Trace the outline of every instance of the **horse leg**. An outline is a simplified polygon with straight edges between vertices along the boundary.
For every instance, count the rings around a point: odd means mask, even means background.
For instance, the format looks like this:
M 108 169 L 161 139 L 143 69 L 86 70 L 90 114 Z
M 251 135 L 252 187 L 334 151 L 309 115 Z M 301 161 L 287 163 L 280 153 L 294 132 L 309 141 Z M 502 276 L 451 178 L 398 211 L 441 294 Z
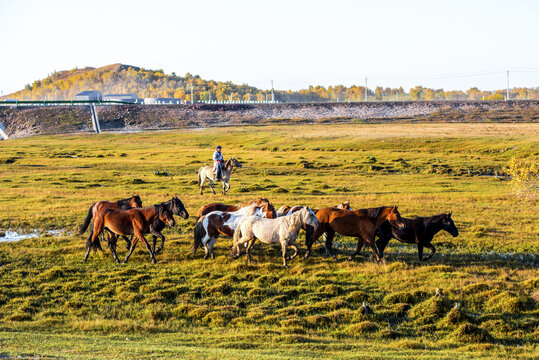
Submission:
M 124 260 L 124 263 L 128 263 L 127 262 L 134 250 L 136 246 L 139 239 L 136 235 L 131 243 L 131 247 L 129 251 Z
M 363 241 L 365 240 L 361 237 L 358 238 L 358 243 L 355 251 L 352 255 L 348 257 L 347 261 L 352 261 L 360 252 L 363 246 L 365 241 Z
M 212 185 L 213 185 L 213 182 L 210 178 L 209 181 L 209 186 L 215 196 L 216 193 Z
M 212 260 L 214 260 L 215 257 L 214 256 L 213 247 L 217 240 L 217 238 L 213 238 L 209 241 L 208 245 L 209 251 L 209 255 Z
M 293 260 L 298 254 L 298 247 L 296 243 L 294 241 L 293 243 L 289 245 L 294 251 L 294 253 L 289 258 L 289 260 Z
M 390 240 L 390 237 L 384 237 L 380 236 L 380 238 L 375 242 L 376 246 L 378 249 L 378 251 L 380 258 L 383 258 L 383 255 L 384 251 Z
M 421 243 L 419 243 L 417 244 L 418 250 L 418 256 L 420 261 L 424 261 L 423 258 L 423 246 L 425 246 Z
M 381 260 L 378 250 L 372 238 L 370 241 L 367 241 L 371 248 L 375 254 L 378 262 L 382 261 Z
M 86 261 L 89 255 L 92 246 L 96 240 L 99 241 L 98 237 L 103 230 L 104 226 L 102 218 L 96 218 L 98 219 L 94 219 L 94 226 L 86 243 L 87 249 L 86 253 L 82 261 Z
M 165 237 L 160 233 L 158 233 L 158 238 L 159 236 L 161 240 L 161 244 L 160 245 L 154 253 L 155 254 L 156 254 L 162 251 L 164 247 Z
M 153 253 L 150 245 L 144 236 L 144 235 L 141 230 L 136 230 L 135 233 L 136 236 L 142 240 L 145 244 L 150 254 L 151 259 L 153 264 L 157 264 L 155 263 L 157 262 Z
M 109 237 L 108 244 L 114 259 L 117 262 L 115 263 L 120 263 L 120 261 L 117 255 L 116 250 L 116 244 L 118 237 L 116 234 L 109 234 Z
M 281 242 L 282 253 L 283 263 L 283 267 L 287 267 L 287 261 L 286 257 L 287 249 L 288 245 L 286 240 L 282 241 Z
M 155 253 L 153 254 L 157 253 L 155 251 L 157 240 L 157 236 L 152 234 L 152 251 Z
M 431 252 L 430 254 L 423 258 L 423 261 L 426 261 L 433 257 L 436 251 L 435 247 L 430 243 L 426 243 L 424 246 L 430 250 Z
M 223 191 L 223 195 L 226 195 L 226 183 L 224 180 L 222 183 Z
M 318 239 L 325 231 L 325 229 L 322 223 L 312 235 L 310 239 L 306 238 L 306 242 L 307 250 L 305 255 L 304 256 L 304 260 L 308 258 L 309 257 L 311 252 L 311 248 L 314 242 L 318 240 Z
M 205 177 L 206 176 L 202 177 L 202 175 L 198 174 L 200 175 L 198 176 L 203 178 L 201 180 L 199 184 L 200 190 L 200 195 L 203 195 L 203 186 L 205 182 Z
M 325 234 L 326 235 L 325 242 L 325 246 L 326 256 L 332 256 L 334 260 L 337 260 L 337 258 L 332 246 L 334 237 L 335 236 L 335 232 L 334 230 L 330 228 Z
M 131 246 L 132 236 L 131 237 L 131 238 L 126 237 L 128 236 L 122 235 L 122 237 L 126 242 L 126 248 L 129 252 L 129 250 Z
M 250 252 L 254 244 L 255 240 L 256 239 L 251 239 L 248 243 L 246 250 L 247 258 L 247 263 L 250 264 L 251 264 L 251 254 Z

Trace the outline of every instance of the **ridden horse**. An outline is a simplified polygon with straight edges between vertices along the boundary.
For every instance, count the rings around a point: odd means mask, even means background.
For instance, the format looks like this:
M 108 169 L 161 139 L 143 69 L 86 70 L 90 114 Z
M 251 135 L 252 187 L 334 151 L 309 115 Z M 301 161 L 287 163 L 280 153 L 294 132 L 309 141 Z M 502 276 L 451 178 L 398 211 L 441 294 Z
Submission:
M 153 224 L 158 220 L 162 221 L 170 226 L 174 226 L 175 222 L 171 210 L 162 203 L 156 205 L 144 208 L 134 208 L 126 210 L 119 210 L 105 209 L 97 213 L 94 219 L 94 225 L 93 234 L 91 240 L 87 242 L 87 251 L 83 261 L 86 261 L 91 247 L 96 248 L 99 241 L 98 235 L 106 228 L 114 234 L 127 236 L 132 235 L 136 236 L 124 261 L 126 263 L 134 250 L 139 239 L 143 241 L 146 245 L 153 263 L 155 264 L 156 260 L 153 252 L 149 244 L 143 234 L 150 233 L 159 237 L 159 233 L 154 229 Z M 113 243 L 109 241 L 109 246 L 117 263 L 119 262 Z
M 250 251 L 256 239 L 267 244 L 280 244 L 282 253 L 283 262 L 283 266 L 287 268 L 287 258 L 286 256 L 287 248 L 290 247 L 294 249 L 294 254 L 290 256 L 290 260 L 294 259 L 298 254 L 298 248 L 296 242 L 299 230 L 306 225 L 314 227 L 315 231 L 319 228 L 320 224 L 314 212 L 308 208 L 308 206 L 289 215 L 280 217 L 275 219 L 266 219 L 254 216 L 246 217 L 239 224 L 234 234 L 233 247 L 233 255 L 236 259 L 241 255 L 239 246 L 245 243 L 248 243 L 246 250 L 248 263 L 251 263 L 251 258 Z
M 215 211 L 203 216 L 199 218 L 195 226 L 194 233 L 194 242 L 191 250 L 194 256 L 196 251 L 199 247 L 204 246 L 205 252 L 205 259 L 209 258 L 214 259 L 213 247 L 216 242 L 219 235 L 223 235 L 232 237 L 237 226 L 242 218 L 246 216 L 257 216 L 271 218 L 271 213 L 268 209 L 268 204 L 264 204 L 260 206 L 251 205 L 240 209 L 234 212 Z
M 89 209 L 86 217 L 83 224 L 80 228 L 80 234 L 83 234 L 87 229 L 92 219 L 96 216 L 97 212 L 101 211 L 105 209 L 122 210 L 126 210 L 132 208 L 142 208 L 142 202 L 139 195 L 133 195 L 129 198 L 114 202 L 104 201 L 95 202 Z M 91 233 L 89 239 L 93 236 Z M 124 239 L 129 242 L 128 238 Z
M 451 217 L 453 213 L 440 214 L 429 217 L 417 217 L 413 219 L 405 218 L 401 218 L 406 225 L 406 229 L 400 229 L 393 226 L 388 222 L 384 222 L 377 228 L 376 234 L 380 238 L 375 242 L 382 259 L 384 250 L 391 238 L 394 238 L 404 243 L 413 244 L 417 244 L 419 259 L 421 261 L 426 261 L 433 257 L 436 251 L 435 247 L 431 243 L 432 239 L 439 231 L 444 230 L 451 234 L 454 238 L 458 236 L 459 232 Z M 423 246 L 431 250 L 430 255 L 423 257 Z
M 222 174 L 223 194 L 226 195 L 226 193 L 230 188 L 229 181 L 234 168 L 241 168 L 242 165 L 234 156 L 227 161 L 222 169 Z M 202 189 L 206 179 L 210 180 L 209 181 L 209 186 L 215 196 L 216 193 L 212 186 L 213 182 L 216 182 L 215 174 L 212 166 L 203 166 L 198 171 L 198 183 L 200 190 L 201 196 L 203 193 Z
M 374 242 L 375 233 L 380 224 L 387 220 L 396 227 L 404 228 L 405 226 L 397 209 L 397 206 L 386 206 L 376 208 L 360 209 L 352 211 L 330 207 L 319 210 L 316 215 L 321 224 L 310 239 L 307 239 L 307 251 L 304 258 L 308 258 L 313 243 L 325 232 L 327 233 L 326 248 L 333 256 L 336 260 L 336 256 L 332 251 L 332 243 L 335 233 L 347 236 L 358 237 L 358 242 L 356 250 L 347 260 L 352 261 L 357 255 L 365 242 L 369 243 L 379 262 L 381 260 Z
M 270 201 L 266 198 L 258 198 L 257 200 L 249 201 L 250 202 L 239 203 L 235 205 L 228 205 L 220 203 L 214 203 L 202 206 L 198 211 L 196 216 L 199 218 L 202 216 L 214 211 L 218 211 L 233 212 L 250 205 L 261 206 L 264 204 L 268 204 L 268 208 L 271 213 L 272 211 L 272 218 L 278 217 L 278 215 Z

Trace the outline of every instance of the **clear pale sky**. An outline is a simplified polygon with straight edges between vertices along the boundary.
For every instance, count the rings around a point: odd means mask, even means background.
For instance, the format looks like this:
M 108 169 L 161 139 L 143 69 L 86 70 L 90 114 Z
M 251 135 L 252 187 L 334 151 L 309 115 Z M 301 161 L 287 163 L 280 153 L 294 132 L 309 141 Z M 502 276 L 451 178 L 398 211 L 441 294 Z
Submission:
M 318 1 L 271 0 L 263 1 L 220 0 L 190 1 L 61 1 L 22 1 L 0 0 L 0 90 L 7 94 L 58 70 L 123 63 L 182 75 L 189 72 L 207 79 L 243 83 L 267 89 L 273 77 L 277 89 L 300 89 L 312 85 L 363 84 L 365 76 L 369 77 L 369 89 L 378 85 L 409 88 L 418 85 L 447 89 L 467 89 L 475 85 L 482 89 L 500 89 L 506 86 L 506 73 L 469 77 L 443 78 L 456 75 L 488 73 L 507 69 L 536 71 L 511 73 L 511 86 L 539 86 L 539 1 L 530 0 L 406 1 L 348 1 L 344 0 Z

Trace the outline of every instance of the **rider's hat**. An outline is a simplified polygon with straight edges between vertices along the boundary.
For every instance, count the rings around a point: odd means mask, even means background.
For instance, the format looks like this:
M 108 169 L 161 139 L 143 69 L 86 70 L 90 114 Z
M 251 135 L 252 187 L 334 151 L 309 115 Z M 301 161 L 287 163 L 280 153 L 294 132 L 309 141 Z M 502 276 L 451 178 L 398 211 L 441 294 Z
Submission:
M 221 149 L 221 146 L 219 145 L 215 148 L 220 149 Z

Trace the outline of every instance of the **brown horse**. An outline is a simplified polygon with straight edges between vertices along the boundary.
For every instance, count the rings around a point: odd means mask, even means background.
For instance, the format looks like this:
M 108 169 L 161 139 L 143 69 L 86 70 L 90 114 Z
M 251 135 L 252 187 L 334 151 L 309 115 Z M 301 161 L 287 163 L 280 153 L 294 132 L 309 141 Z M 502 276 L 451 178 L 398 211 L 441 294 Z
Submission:
M 105 209 L 98 212 L 94 218 L 94 225 L 92 237 L 87 243 L 87 250 L 84 260 L 85 262 L 88 257 L 91 247 L 98 248 L 99 239 L 98 236 L 106 228 L 116 235 L 121 235 L 126 236 L 131 235 L 135 236 L 124 262 L 127 262 L 135 248 L 138 240 L 143 241 L 146 245 L 153 263 L 155 264 L 156 260 L 153 252 L 149 244 L 144 236 L 147 232 L 157 236 L 161 235 L 155 229 L 153 225 L 158 219 L 172 227 L 175 223 L 172 212 L 166 205 L 162 204 L 156 205 L 144 208 L 134 208 L 126 210 L 119 210 Z M 109 246 L 116 261 L 119 262 L 115 249 L 115 245 L 116 236 L 112 236 L 109 242 Z
M 304 258 L 308 258 L 312 245 L 323 233 L 327 233 L 326 248 L 336 259 L 336 255 L 332 253 L 332 243 L 335 233 L 347 236 L 358 237 L 358 242 L 356 250 L 347 260 L 352 261 L 361 249 L 366 241 L 371 247 L 376 256 L 377 260 L 380 261 L 380 257 L 374 241 L 376 230 L 382 222 L 388 221 L 395 226 L 402 228 L 405 226 L 398 211 L 397 206 L 362 209 L 351 211 L 332 207 L 320 209 L 316 214 L 321 226 L 316 230 L 311 238 L 307 240 L 307 251 Z
M 272 218 L 277 218 L 277 213 L 275 209 L 269 200 L 265 198 L 258 198 L 258 199 L 234 205 L 228 205 L 220 203 L 214 203 L 202 206 L 198 211 L 196 216 L 199 218 L 209 213 L 214 211 L 233 212 L 237 211 L 242 208 L 253 205 L 257 206 L 261 206 L 268 203 L 268 210 Z
M 92 219 L 96 216 L 97 212 L 102 211 L 105 209 L 120 210 L 126 210 L 132 208 L 142 208 L 142 202 L 139 195 L 133 195 L 129 198 L 125 199 L 114 202 L 104 201 L 100 201 L 93 204 L 89 209 L 86 217 L 83 224 L 80 229 L 80 234 L 83 234 L 87 229 Z

